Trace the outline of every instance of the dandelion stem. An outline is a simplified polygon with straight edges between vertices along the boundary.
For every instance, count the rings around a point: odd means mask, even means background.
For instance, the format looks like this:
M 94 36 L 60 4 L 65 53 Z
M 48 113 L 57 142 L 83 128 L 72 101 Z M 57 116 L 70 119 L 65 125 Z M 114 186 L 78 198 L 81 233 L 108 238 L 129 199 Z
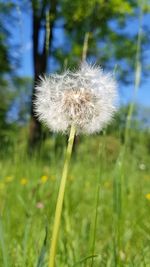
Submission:
M 82 61 L 84 62 L 86 60 L 87 56 L 88 49 L 89 35 L 90 35 L 89 32 L 86 32 L 85 34 L 83 46 L 82 57 Z
M 55 259 L 57 244 L 58 236 L 60 225 L 62 211 L 64 196 L 67 178 L 69 165 L 70 160 L 72 152 L 73 145 L 76 131 L 74 126 L 72 124 L 68 141 L 67 151 L 66 149 L 66 154 L 63 171 L 58 194 L 56 207 L 55 212 L 54 224 L 53 227 L 51 244 L 49 260 L 49 267 L 54 267 L 55 265 Z

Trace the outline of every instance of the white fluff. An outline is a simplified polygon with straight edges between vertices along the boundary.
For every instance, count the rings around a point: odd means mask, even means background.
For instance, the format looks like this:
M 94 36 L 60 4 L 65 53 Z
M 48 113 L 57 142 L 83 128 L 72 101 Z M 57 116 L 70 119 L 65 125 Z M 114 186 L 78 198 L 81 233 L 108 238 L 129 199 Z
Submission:
M 67 71 L 60 75 L 54 74 L 48 77 L 41 78 L 41 80 L 36 87 L 36 92 L 35 111 L 40 121 L 44 122 L 53 132 L 68 132 L 72 123 L 74 124 L 78 133 L 84 133 L 91 134 L 95 132 L 98 132 L 110 122 L 116 109 L 115 105 L 117 93 L 117 86 L 111 74 L 104 74 L 101 68 L 96 66 L 92 66 L 86 63 L 82 63 L 79 69 L 75 72 Z

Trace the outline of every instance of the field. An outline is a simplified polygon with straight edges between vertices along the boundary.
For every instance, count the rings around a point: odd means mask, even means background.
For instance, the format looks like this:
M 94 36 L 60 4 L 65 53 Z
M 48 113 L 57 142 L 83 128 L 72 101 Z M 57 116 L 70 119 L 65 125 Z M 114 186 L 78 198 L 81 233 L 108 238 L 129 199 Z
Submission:
M 134 267 L 150 267 L 150 181 L 148 152 L 149 148 L 146 135 L 139 130 L 125 147 L 116 134 L 104 134 L 87 137 L 80 137 L 74 151 L 70 167 L 61 223 L 56 261 L 56 267 L 73 267 L 77 266 L 86 267 L 115 267 L 119 266 Z M 0 245 L 1 249 L 0 258 L 0 267 L 46 267 L 47 263 L 58 187 L 62 169 L 66 142 L 64 137 L 51 136 L 44 141 L 40 151 L 31 156 L 26 152 L 25 145 L 22 139 L 18 139 L 10 150 L 4 148 L 0 162 Z
M 150 124 L 150 102 L 149 79 L 150 61 L 149 36 L 150 6 L 148 1 L 135 1 L 115 0 L 111 1 L 93 0 L 64 1 L 55 0 L 47 1 L 33 0 L 16 1 L 9 0 L 0 2 L 0 167 L 0 267 L 150 267 L 150 132 L 148 128 Z M 81 131 L 83 133 L 100 133 L 88 136 L 84 135 L 76 136 L 72 154 L 72 146 L 75 134 Z M 60 134 L 70 130 L 70 134 L 67 152 L 67 136 Z M 66 176 L 68 182 L 65 187 Z M 59 233 L 57 240 L 57 229 Z M 69 173 L 67 177 L 68 165 Z M 44 125 L 48 126 L 49 130 Z

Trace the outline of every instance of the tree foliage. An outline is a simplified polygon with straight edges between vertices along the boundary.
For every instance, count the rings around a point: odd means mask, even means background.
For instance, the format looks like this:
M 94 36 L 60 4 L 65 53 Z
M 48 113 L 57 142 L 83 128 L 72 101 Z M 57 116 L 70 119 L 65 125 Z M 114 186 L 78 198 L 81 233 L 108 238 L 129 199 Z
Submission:
M 138 30 L 140 27 L 140 16 L 144 17 L 145 13 L 149 12 L 149 6 L 146 1 L 124 0 L 113 0 L 109 1 L 101 0 L 78 0 L 74 1 L 66 0 L 25 0 L 17 3 L 16 6 L 20 8 L 23 13 L 25 9 L 32 11 L 27 14 L 32 17 L 32 34 L 31 38 L 33 46 L 33 60 L 34 72 L 32 98 L 31 91 L 26 92 L 34 101 L 34 88 L 39 76 L 46 72 L 50 72 L 55 69 L 60 70 L 66 66 L 72 68 L 78 64 L 83 57 L 83 48 L 86 40 L 86 56 L 89 61 L 98 63 L 107 69 L 116 70 L 116 75 L 119 77 L 120 81 L 127 82 L 133 81 L 133 76 L 137 51 Z M 9 41 L 10 32 L 4 19 L 7 16 L 12 18 L 14 4 L 11 0 L 4 3 L 0 3 L 0 24 L 1 28 L 0 39 L 0 73 L 1 89 L 0 94 L 5 100 L 1 112 L 1 116 L 6 123 L 6 110 L 10 110 L 12 106 L 10 103 L 17 105 L 17 97 L 15 94 L 16 100 L 12 102 L 8 102 L 9 97 L 6 75 L 12 73 L 12 56 Z M 41 125 L 37 122 L 32 105 L 31 110 L 30 139 L 31 143 L 40 138 L 41 132 Z M 149 39 L 148 30 L 144 28 L 140 33 L 141 37 L 141 46 L 138 52 L 138 61 L 145 66 L 144 48 L 148 45 Z M 26 109 L 20 110 L 20 117 L 25 118 L 24 116 Z M 22 94 L 20 90 L 22 82 L 19 81 L 17 87 L 21 94 L 17 94 L 21 96 Z M 143 73 L 146 73 L 146 68 L 143 68 Z M 33 101 L 27 101 L 28 105 Z M 29 87 L 27 80 L 27 89 Z
M 0 130 L 1 128 L 0 135 L 1 140 L 4 134 L 3 132 L 2 134 L 2 128 L 4 133 L 8 128 L 8 126 L 6 120 L 6 115 L 8 108 L 9 110 L 11 100 L 12 98 L 12 94 L 9 89 L 9 85 L 8 81 L 9 79 L 9 75 L 12 71 L 11 56 L 10 54 L 11 50 L 9 47 L 9 41 L 10 33 L 7 26 L 4 22 L 4 14 L 9 17 L 12 11 L 13 5 L 9 3 L 0 3 L 0 30 L 1 28 L 0 35 L 0 96 L 1 100 L 0 111 Z
M 117 73 L 120 79 L 125 82 L 130 82 L 134 70 L 137 45 L 137 40 L 140 12 L 141 8 L 143 13 L 146 8 L 144 4 L 140 4 L 136 1 L 122 1 L 118 0 L 106 1 L 102 0 L 82 1 L 76 1 L 62 0 L 60 6 L 60 13 L 59 15 L 63 22 L 61 25 L 64 32 L 65 39 L 63 44 L 55 49 L 54 53 L 60 65 L 66 58 L 69 66 L 72 65 L 77 64 L 82 55 L 82 52 L 85 34 L 89 32 L 87 59 L 93 62 L 97 62 L 104 67 L 112 69 L 117 65 Z M 148 43 L 148 38 L 145 31 L 142 33 L 142 43 L 141 50 L 144 52 L 145 47 Z M 143 53 L 141 54 L 140 61 L 144 60 Z

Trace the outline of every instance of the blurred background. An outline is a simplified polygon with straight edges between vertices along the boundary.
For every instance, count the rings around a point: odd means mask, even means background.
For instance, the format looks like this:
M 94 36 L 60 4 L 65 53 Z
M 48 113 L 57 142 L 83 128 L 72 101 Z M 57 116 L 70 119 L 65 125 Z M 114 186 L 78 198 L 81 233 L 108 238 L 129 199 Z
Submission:
M 14 137 L 20 134 L 21 129 L 29 128 L 28 136 L 26 136 L 31 144 L 36 146 L 42 135 L 42 128 L 35 118 L 32 103 L 34 96 L 34 86 L 39 76 L 46 73 L 60 72 L 67 68 L 71 69 L 75 67 L 83 60 L 87 59 L 88 62 L 99 64 L 106 71 L 110 71 L 114 72 L 118 83 L 120 97 L 119 102 L 120 110 L 123 114 L 128 108 L 130 102 L 135 102 L 135 118 L 142 127 L 147 127 L 149 123 L 150 109 L 150 91 L 149 86 L 150 80 L 149 76 L 150 66 L 150 49 L 149 45 L 150 33 L 150 25 L 149 27 L 150 15 L 149 10 L 150 8 L 149 1 L 123 1 L 115 0 L 107 1 L 99 0 L 75 1 L 65 0 L 59 1 L 55 0 L 49 1 L 44 0 L 26 1 L 9 1 L 5 0 L 0 2 L 0 25 L 1 29 L 0 36 L 0 91 L 1 101 L 0 116 L 1 120 L 0 125 L 0 139 L 3 144 L 11 143 Z
M 65 200 L 57 259 L 57 266 L 106 267 L 149 267 L 150 259 L 149 241 L 150 225 L 149 215 L 150 209 L 150 74 L 150 0 L 26 0 L 18 1 L 0 0 L 0 171 L 0 266 L 9 267 L 46 267 L 54 212 L 66 145 L 66 136 L 52 133 L 39 123 L 35 117 L 32 102 L 34 98 L 34 89 L 40 75 L 63 71 L 67 69 L 75 69 L 81 61 L 86 60 L 90 63 L 100 65 L 105 72 L 110 71 L 114 74 L 118 83 L 119 97 L 119 109 L 112 123 L 99 134 L 91 136 L 81 136 L 76 139 L 68 181 L 68 185 Z

